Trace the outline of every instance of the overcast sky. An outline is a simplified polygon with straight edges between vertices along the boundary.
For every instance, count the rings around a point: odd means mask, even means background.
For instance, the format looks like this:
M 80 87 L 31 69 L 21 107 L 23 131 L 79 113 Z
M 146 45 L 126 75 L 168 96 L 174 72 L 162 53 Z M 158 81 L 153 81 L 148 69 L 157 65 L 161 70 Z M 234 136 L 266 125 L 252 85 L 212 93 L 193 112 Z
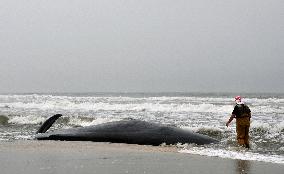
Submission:
M 0 93 L 13 92 L 157 92 L 173 91 L 178 92 L 284 92 L 284 0 L 132 0 L 5 0 L 0 0 Z

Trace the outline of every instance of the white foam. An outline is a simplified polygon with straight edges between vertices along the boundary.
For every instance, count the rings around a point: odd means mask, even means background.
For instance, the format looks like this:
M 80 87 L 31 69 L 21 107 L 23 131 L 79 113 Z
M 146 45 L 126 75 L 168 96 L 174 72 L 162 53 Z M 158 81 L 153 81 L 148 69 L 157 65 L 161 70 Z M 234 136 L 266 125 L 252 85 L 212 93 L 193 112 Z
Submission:
M 262 128 L 264 130 L 269 130 L 270 129 L 270 125 L 269 124 L 262 121 L 255 120 L 251 122 L 251 128 Z
M 255 153 L 244 150 L 236 151 L 232 150 L 216 149 L 211 148 L 195 147 L 190 147 L 190 149 L 185 149 L 178 151 L 181 153 L 197 154 L 198 155 L 214 157 L 228 158 L 232 159 L 249 160 L 255 161 L 268 162 L 275 163 L 284 164 L 284 157 L 279 155 L 267 155 Z
M 10 121 L 7 122 L 11 123 L 16 124 L 39 124 L 45 121 L 46 119 L 45 117 L 41 117 L 32 115 L 29 115 L 24 117 L 20 116 L 16 116 L 8 120 Z
M 259 128 L 270 133 L 281 133 L 284 129 L 284 121 L 277 123 L 272 124 L 266 123 L 260 120 L 256 120 L 251 123 L 251 129 L 259 129 Z
M 47 101 L 43 103 L 34 103 L 18 102 L 7 104 L 9 103 L 2 103 L 2 105 L 8 105 L 12 108 L 17 109 L 36 109 L 45 111 L 48 110 L 58 110 L 91 111 L 136 111 L 165 112 L 190 112 L 221 113 L 230 113 L 232 109 L 232 106 L 228 105 L 221 106 L 217 106 L 212 104 L 171 104 L 149 103 L 129 103 L 125 104 L 117 103 L 101 103 L 103 102 L 95 103 L 86 102 L 84 103 L 76 103 L 64 100 L 65 101 Z
M 65 110 L 84 111 L 88 110 L 97 111 L 141 111 L 164 112 L 193 112 L 216 113 L 223 114 L 232 112 L 234 103 L 231 98 L 197 97 L 148 97 L 144 98 L 126 97 L 83 97 L 40 95 L 0 95 L 0 107 L 8 106 L 15 109 L 28 109 L 51 110 Z M 284 114 L 284 99 L 280 99 L 272 98 L 264 99 L 250 98 L 245 101 L 250 104 L 251 110 L 255 113 L 261 113 L 265 114 L 274 113 Z

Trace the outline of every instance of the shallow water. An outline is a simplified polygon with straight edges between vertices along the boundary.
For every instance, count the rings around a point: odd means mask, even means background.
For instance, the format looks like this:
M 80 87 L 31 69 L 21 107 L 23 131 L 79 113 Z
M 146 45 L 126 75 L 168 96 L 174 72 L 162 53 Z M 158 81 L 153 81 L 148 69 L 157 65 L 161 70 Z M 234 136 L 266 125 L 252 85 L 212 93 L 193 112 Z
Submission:
M 245 101 L 252 110 L 252 120 L 250 132 L 251 138 L 251 149 L 248 151 L 239 149 L 236 144 L 235 122 L 233 121 L 228 129 L 225 125 L 234 107 L 233 94 L 164 93 L 91 93 L 89 94 L 4 94 L 0 95 L 0 141 L 11 141 L 21 139 L 32 139 L 34 134 L 44 120 L 53 115 L 59 113 L 63 114 L 63 117 L 58 120 L 51 129 L 55 129 L 93 125 L 118 120 L 130 118 L 171 125 L 194 131 L 200 133 L 205 134 L 218 139 L 221 143 L 214 145 L 201 146 L 189 145 L 183 146 L 182 153 L 190 153 L 228 158 L 254 160 L 280 163 L 284 163 L 284 94 L 244 94 Z

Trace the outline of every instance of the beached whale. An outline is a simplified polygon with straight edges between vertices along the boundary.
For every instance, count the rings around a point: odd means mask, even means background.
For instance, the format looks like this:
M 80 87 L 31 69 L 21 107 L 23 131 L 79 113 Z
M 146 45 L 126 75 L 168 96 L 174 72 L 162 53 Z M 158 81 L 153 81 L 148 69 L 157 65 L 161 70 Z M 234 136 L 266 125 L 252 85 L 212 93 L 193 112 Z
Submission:
M 39 140 L 55 140 L 78 141 L 88 141 L 101 142 L 124 143 L 132 144 L 149 145 L 159 145 L 163 143 L 167 144 L 188 143 L 194 143 L 200 145 L 214 143 L 218 142 L 217 140 L 205 135 L 198 134 L 190 131 L 175 127 L 138 120 L 125 120 L 106 123 L 98 125 L 76 128 L 65 129 L 61 130 L 56 130 L 46 134 L 46 132 L 59 117 L 63 115 L 58 114 L 51 117 L 47 120 L 42 125 L 37 132 L 35 138 Z

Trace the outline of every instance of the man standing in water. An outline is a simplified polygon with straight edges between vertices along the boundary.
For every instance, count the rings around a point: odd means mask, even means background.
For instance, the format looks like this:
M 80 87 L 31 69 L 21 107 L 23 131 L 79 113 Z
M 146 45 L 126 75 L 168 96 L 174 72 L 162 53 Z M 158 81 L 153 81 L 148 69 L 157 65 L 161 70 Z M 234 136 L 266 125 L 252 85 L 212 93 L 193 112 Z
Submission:
M 236 126 L 237 138 L 238 144 L 247 148 L 249 148 L 249 130 L 250 124 L 251 112 L 248 106 L 243 103 L 241 98 L 240 96 L 236 96 L 235 99 L 236 104 L 233 111 L 231 116 L 226 124 L 227 128 L 228 127 L 231 121 L 235 118 L 236 118 Z

